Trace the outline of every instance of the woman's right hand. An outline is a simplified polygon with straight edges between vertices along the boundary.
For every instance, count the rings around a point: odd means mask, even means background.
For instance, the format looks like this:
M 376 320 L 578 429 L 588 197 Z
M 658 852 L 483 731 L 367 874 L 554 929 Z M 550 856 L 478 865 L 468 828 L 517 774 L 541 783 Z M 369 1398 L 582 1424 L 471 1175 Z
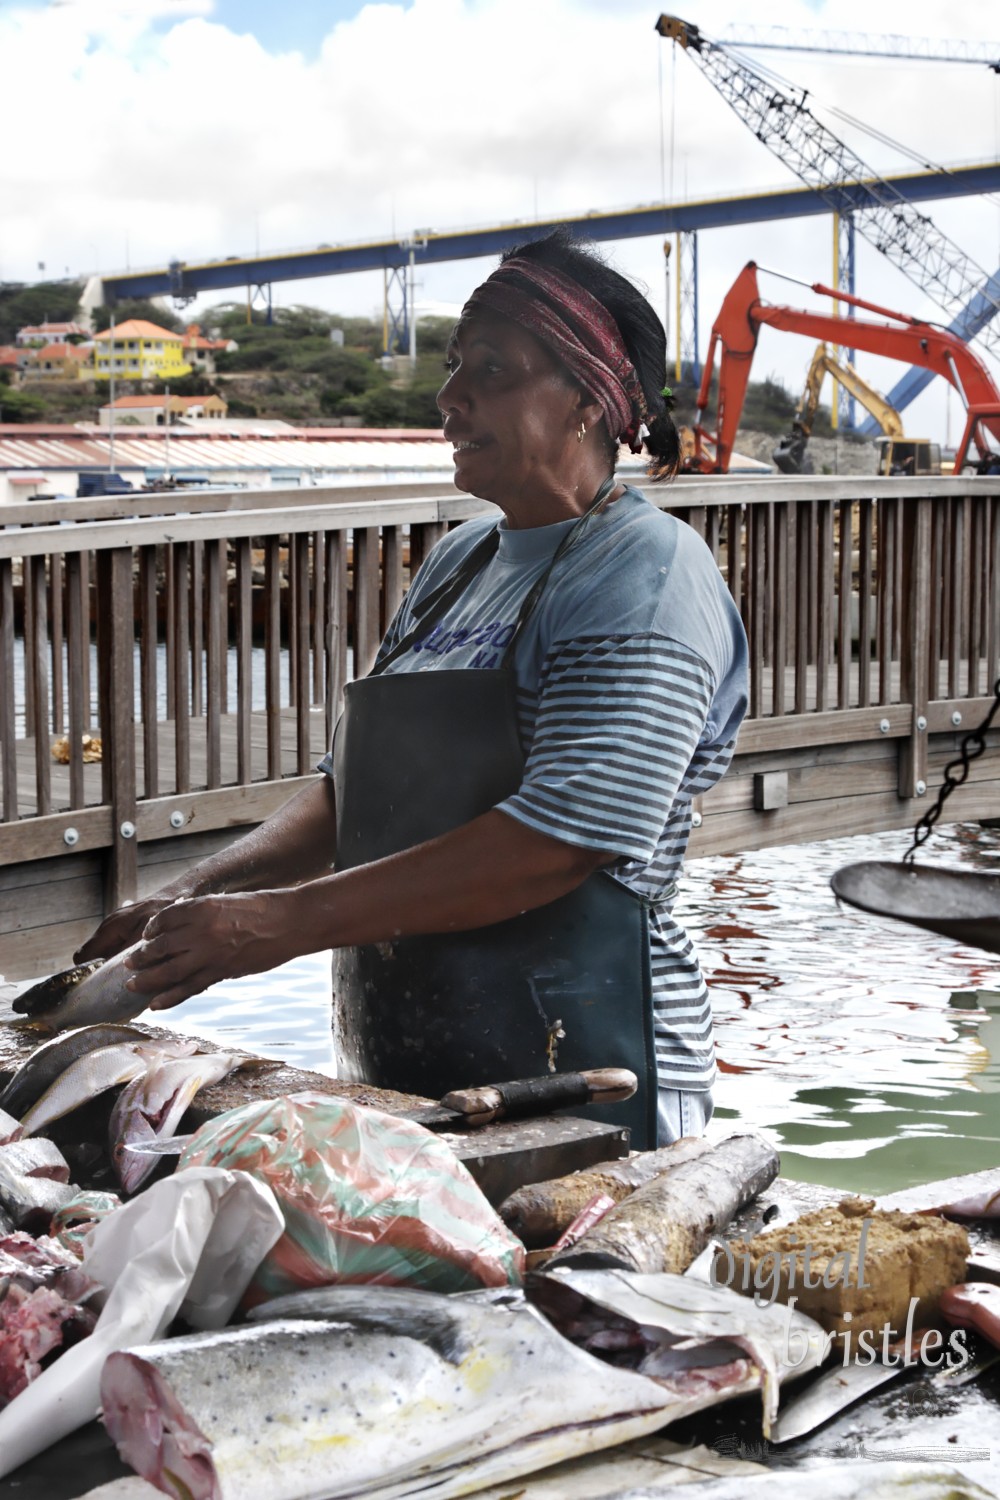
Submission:
M 109 958 L 138 942 L 147 923 L 157 914 L 178 899 L 177 895 L 160 892 L 141 900 L 123 906 L 110 914 L 74 954 L 74 963 L 82 963 Z

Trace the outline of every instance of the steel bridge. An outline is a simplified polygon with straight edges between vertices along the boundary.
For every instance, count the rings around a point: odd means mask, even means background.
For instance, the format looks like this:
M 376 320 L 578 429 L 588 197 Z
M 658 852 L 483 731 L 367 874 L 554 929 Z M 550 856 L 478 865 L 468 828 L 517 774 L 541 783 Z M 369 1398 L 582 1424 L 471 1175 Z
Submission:
M 183 303 L 207 292 L 246 287 L 249 297 L 262 297 L 269 307 L 273 282 L 381 270 L 386 277 L 387 304 L 395 303 L 390 342 L 406 348 L 411 297 L 406 280 L 409 269 L 455 260 L 496 255 L 518 241 L 563 225 L 579 236 L 602 241 L 675 234 L 681 238 L 683 251 L 678 276 L 688 298 L 686 323 L 697 328 L 697 231 L 759 222 L 829 214 L 829 203 L 819 191 L 806 188 L 708 198 L 671 204 L 657 203 L 625 209 L 519 221 L 477 228 L 446 231 L 419 229 L 406 236 L 252 256 L 200 262 L 175 260 L 163 267 L 107 274 L 101 278 L 106 302 L 168 295 Z M 1000 160 L 942 170 L 913 172 L 885 179 L 912 203 L 1000 191 Z M 853 185 L 860 203 L 865 185 Z

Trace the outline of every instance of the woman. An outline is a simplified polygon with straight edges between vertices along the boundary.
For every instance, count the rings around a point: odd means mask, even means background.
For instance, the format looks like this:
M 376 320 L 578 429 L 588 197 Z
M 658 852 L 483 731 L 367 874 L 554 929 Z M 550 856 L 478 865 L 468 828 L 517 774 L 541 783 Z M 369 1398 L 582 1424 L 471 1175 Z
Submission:
M 713 1066 L 709 1001 L 690 942 L 669 913 L 691 821 L 691 801 L 726 770 L 745 705 L 746 644 L 740 621 L 710 554 L 695 533 L 613 478 L 620 439 L 648 451 L 659 474 L 676 469 L 678 440 L 664 398 L 665 336 L 645 298 L 625 279 L 560 233 L 513 250 L 469 300 L 452 337 L 438 403 L 454 450 L 457 487 L 497 504 L 504 518 L 472 521 L 450 533 L 429 555 L 384 642 L 371 677 L 351 686 L 324 776 L 260 828 L 143 903 L 110 916 L 79 956 L 111 953 L 143 934 L 131 985 L 164 1009 L 224 978 L 258 972 L 304 952 L 334 947 L 334 1010 L 341 1075 L 434 1095 L 465 1085 L 584 1066 L 632 1065 L 642 1083 L 636 1100 L 618 1110 L 640 1148 L 702 1130 L 710 1115 Z

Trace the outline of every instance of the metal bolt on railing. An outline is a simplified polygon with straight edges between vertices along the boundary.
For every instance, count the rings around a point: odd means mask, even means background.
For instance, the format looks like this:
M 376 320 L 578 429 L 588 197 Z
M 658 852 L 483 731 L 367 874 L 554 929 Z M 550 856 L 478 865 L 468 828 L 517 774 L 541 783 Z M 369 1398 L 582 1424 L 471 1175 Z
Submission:
M 136 833 L 136 825 L 130 821 L 124 821 L 120 826 L 120 834 L 123 839 L 130 839 L 134 837 Z
M 170 813 L 169 820 L 170 826 L 174 829 L 179 829 L 184 826 L 185 820 L 184 814 L 179 810 L 176 809 Z
M 918 780 L 915 786 L 916 796 L 925 796 L 927 788 L 926 782 L 922 780 Z
M 954 710 L 951 715 L 951 722 L 956 727 L 960 726 L 962 722 L 962 715 L 960 711 Z
M 916 719 L 916 727 L 918 731 L 922 731 L 926 730 L 928 721 L 924 715 L 918 715 Z
M 74 827 L 69 827 L 64 830 L 63 838 L 66 845 L 73 848 L 79 841 L 80 835 L 78 830 Z
M 883 734 L 887 734 L 890 729 L 890 722 L 887 718 L 883 718 L 880 722 L 879 726 L 880 730 Z

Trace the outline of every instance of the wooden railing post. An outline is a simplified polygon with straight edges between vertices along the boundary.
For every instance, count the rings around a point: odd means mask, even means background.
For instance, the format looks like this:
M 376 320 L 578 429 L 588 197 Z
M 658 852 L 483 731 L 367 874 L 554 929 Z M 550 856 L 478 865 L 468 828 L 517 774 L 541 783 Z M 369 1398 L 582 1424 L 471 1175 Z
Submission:
M 928 749 L 927 714 L 932 604 L 931 499 L 908 496 L 900 502 L 902 538 L 901 596 L 899 602 L 899 617 L 901 622 L 900 701 L 911 706 L 910 734 L 900 741 L 898 791 L 901 798 L 921 797 L 927 793 Z
M 102 763 L 105 774 L 106 797 L 112 813 L 111 843 L 107 855 L 104 886 L 105 912 L 111 911 L 137 895 L 136 778 L 134 723 L 134 636 L 133 555 L 131 547 L 115 547 L 100 557 L 99 609 L 104 613 L 106 660 L 101 666 L 101 701 Z

